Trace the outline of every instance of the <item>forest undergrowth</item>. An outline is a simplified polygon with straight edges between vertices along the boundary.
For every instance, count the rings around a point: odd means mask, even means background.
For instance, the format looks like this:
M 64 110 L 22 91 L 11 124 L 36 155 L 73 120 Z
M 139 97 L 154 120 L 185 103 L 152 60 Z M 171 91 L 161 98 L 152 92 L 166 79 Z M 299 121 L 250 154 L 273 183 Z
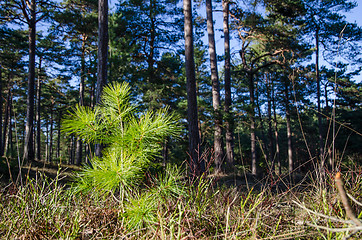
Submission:
M 2 183 L 0 190 L 0 238 L 5 239 L 215 239 L 361 239 L 362 222 L 358 219 L 362 218 L 362 167 L 357 164 L 339 164 L 342 174 L 328 171 L 328 168 L 314 168 L 306 174 L 297 173 L 298 169 L 292 175 L 285 170 L 282 175 L 275 175 L 273 171 L 264 169 L 265 175 L 263 179 L 250 176 L 244 169 L 235 170 L 233 174 L 212 174 L 213 154 L 203 154 L 207 172 L 200 176 L 182 170 L 189 167 L 172 165 L 159 166 L 153 162 L 162 148 L 161 141 L 166 136 L 177 137 L 180 133 L 177 117 L 166 109 L 134 115 L 135 107 L 129 101 L 129 85 L 114 84 L 105 87 L 102 104 L 93 110 L 79 106 L 68 117 L 64 122 L 64 130 L 70 134 L 78 134 L 89 143 L 100 142 L 105 144 L 102 157 L 93 157 L 90 165 L 79 168 L 58 164 L 39 163 L 21 167 L 19 173 L 11 172 L 15 169 L 5 158 L 0 163 L 9 168 L 9 181 Z
M 172 184 L 173 178 L 161 177 L 162 184 L 150 176 L 146 181 L 149 188 L 128 190 L 128 196 L 122 196 L 118 193 L 100 193 L 95 191 L 84 194 L 74 194 L 69 185 L 60 184 L 61 169 L 55 178 L 49 178 L 40 172 L 31 178 L 25 178 L 22 183 L 2 185 L 0 195 L 0 235 L 2 239 L 361 239 L 361 228 L 346 215 L 346 210 L 337 191 L 334 174 L 326 172 L 323 184 L 312 180 L 313 176 L 308 176 L 308 184 L 289 184 L 281 179 L 276 182 L 268 181 L 260 182 L 253 187 L 251 181 L 249 185 L 235 176 L 211 176 L 196 179 L 192 181 L 181 175 Z M 351 203 L 351 208 L 360 219 L 362 215 L 361 197 L 362 183 L 362 168 L 356 166 L 343 172 L 345 187 Z M 154 198 L 149 194 L 153 185 L 164 186 L 158 188 L 162 194 Z M 181 186 L 181 194 L 171 194 L 166 190 Z

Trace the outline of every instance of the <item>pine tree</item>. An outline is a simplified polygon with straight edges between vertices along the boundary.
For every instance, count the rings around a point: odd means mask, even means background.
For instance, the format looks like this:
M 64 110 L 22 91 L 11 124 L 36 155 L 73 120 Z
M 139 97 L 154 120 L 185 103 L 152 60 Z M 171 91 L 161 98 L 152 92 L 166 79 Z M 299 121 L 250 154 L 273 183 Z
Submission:
M 143 174 L 152 164 L 154 158 L 160 153 L 162 140 L 168 136 L 178 136 L 180 130 L 178 122 L 175 116 L 167 112 L 167 109 L 161 109 L 155 112 L 136 113 L 137 106 L 131 104 L 129 99 L 130 93 L 130 88 L 128 84 L 113 83 L 104 88 L 100 103 L 93 110 L 88 107 L 78 105 L 65 121 L 63 121 L 63 130 L 69 134 L 73 134 L 83 139 L 89 144 L 97 142 L 106 146 L 103 150 L 101 158 L 95 157 L 91 162 L 91 167 L 88 166 L 76 177 L 77 187 L 79 191 L 95 189 L 99 191 L 104 192 L 117 189 L 126 190 L 133 186 L 137 185 Z

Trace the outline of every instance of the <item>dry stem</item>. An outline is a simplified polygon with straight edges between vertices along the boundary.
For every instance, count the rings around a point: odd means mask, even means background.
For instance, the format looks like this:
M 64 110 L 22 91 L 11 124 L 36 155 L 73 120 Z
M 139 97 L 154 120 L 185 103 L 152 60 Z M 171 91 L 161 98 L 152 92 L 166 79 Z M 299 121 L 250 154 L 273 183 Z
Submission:
M 362 227 L 362 223 L 361 222 L 355 215 L 349 203 L 344 186 L 343 180 L 340 172 L 337 172 L 336 177 L 335 175 L 335 180 L 337 187 L 339 193 L 341 198 L 342 203 L 346 212 L 347 217 L 351 219 L 355 224 L 355 225 L 360 226 Z

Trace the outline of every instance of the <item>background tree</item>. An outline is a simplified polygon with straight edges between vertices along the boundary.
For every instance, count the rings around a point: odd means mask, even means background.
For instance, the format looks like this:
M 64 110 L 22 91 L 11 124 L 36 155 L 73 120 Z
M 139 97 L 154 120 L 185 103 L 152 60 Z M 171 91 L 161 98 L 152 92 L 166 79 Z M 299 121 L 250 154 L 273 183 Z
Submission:
M 187 84 L 186 83 L 187 93 L 187 112 L 189 143 L 190 164 L 191 170 L 191 174 L 200 175 L 205 169 L 204 163 L 199 159 L 200 153 L 200 139 L 198 125 L 197 99 L 196 92 L 195 66 L 194 57 L 193 27 L 192 16 L 192 2 L 189 0 L 183 0 L 184 23 L 185 45 L 185 65 Z
M 217 63 L 216 50 L 214 29 L 213 22 L 212 9 L 212 5 L 211 0 L 206 0 L 207 25 L 208 38 L 209 44 L 210 65 L 212 88 L 212 98 L 214 113 L 214 140 L 215 172 L 222 172 L 222 164 L 224 157 L 224 148 L 223 139 L 222 134 L 223 136 L 222 121 L 221 105 L 220 94 L 220 86 L 217 67 Z

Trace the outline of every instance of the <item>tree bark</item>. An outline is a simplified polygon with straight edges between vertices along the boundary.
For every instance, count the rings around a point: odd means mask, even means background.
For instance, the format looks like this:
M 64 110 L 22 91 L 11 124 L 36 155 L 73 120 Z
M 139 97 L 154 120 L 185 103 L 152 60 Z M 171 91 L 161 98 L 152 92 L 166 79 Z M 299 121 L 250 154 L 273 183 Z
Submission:
M 46 127 L 46 142 L 45 157 L 45 161 L 48 161 L 49 163 L 49 125 L 47 122 Z
M 153 82 L 155 80 L 154 77 L 154 55 L 155 47 L 156 29 L 154 7 L 155 9 L 155 0 L 150 0 L 149 16 L 151 25 L 150 26 L 150 39 L 149 46 L 150 48 L 149 53 L 147 57 L 148 69 L 147 68 L 148 74 L 148 78 L 149 82 Z
M 278 174 L 280 177 L 281 173 L 281 169 L 280 150 L 279 142 L 278 129 L 278 124 L 276 111 L 275 94 L 274 87 L 274 83 L 272 79 L 271 90 L 272 105 L 273 111 L 274 123 L 274 127 L 275 145 L 275 155 L 274 157 L 276 160 Z
M 285 83 L 285 103 L 286 119 L 287 133 L 288 151 L 288 168 L 291 179 L 293 179 L 293 173 L 294 167 L 293 158 L 292 139 L 291 123 L 290 118 L 289 99 L 289 85 L 286 80 Z
M 198 176 L 205 171 L 205 165 L 203 161 L 199 159 L 200 153 L 200 138 L 198 130 L 198 123 L 197 102 L 196 89 L 195 66 L 194 57 L 193 34 L 192 9 L 192 4 L 191 0 L 183 0 L 184 24 L 185 46 L 185 60 L 186 76 L 187 100 L 188 104 L 187 111 L 188 128 L 189 138 L 189 147 L 190 161 L 191 175 Z
M 79 104 L 80 106 L 84 106 L 84 97 L 85 77 L 85 52 L 86 36 L 83 35 L 82 44 L 81 66 L 81 73 L 79 89 Z M 79 166 L 81 163 L 82 158 L 83 146 L 82 142 L 80 138 L 78 138 L 76 143 L 75 164 Z
M 249 84 L 250 104 L 250 126 L 251 146 L 251 165 L 252 175 L 255 176 L 257 175 L 257 164 L 256 147 L 256 143 L 255 124 L 255 106 L 254 87 L 254 83 L 253 74 L 249 73 Z
M 9 83 L 9 87 L 7 99 L 5 111 L 4 122 L 3 129 L 3 133 L 2 137 L 3 141 L 3 156 L 7 156 L 7 154 L 9 147 L 9 134 L 11 130 L 10 124 L 11 118 L 12 92 L 10 88 L 10 84 Z
M 222 165 L 224 154 L 223 148 L 224 148 L 223 144 L 222 129 L 222 114 L 220 110 L 221 103 L 220 102 L 220 87 L 218 75 L 217 64 L 216 51 L 214 29 L 213 22 L 212 9 L 212 5 L 211 0 L 206 0 L 207 25 L 208 39 L 209 43 L 210 65 L 211 70 L 212 92 L 213 103 L 214 117 L 214 146 L 215 168 L 215 172 L 218 173 L 222 172 Z
M 229 0 L 222 0 L 223 14 L 223 21 L 224 41 L 225 63 L 224 69 L 225 99 L 225 104 L 224 109 L 226 117 L 225 119 L 226 137 L 225 135 L 226 143 L 226 161 L 228 170 L 232 170 L 234 166 L 234 136 L 233 132 L 234 124 L 234 120 L 231 114 L 230 110 L 232 102 L 231 95 L 231 74 L 230 51 L 230 46 L 229 23 L 229 4 L 230 4 Z
M 260 130 L 262 140 L 260 145 L 261 151 L 265 160 L 268 162 L 269 162 L 268 154 L 269 150 L 266 146 L 266 139 L 264 131 L 264 123 L 263 119 L 259 102 L 259 89 L 258 84 L 256 84 L 255 95 L 256 95 L 255 100 L 255 105 L 258 111 L 258 118 L 260 123 L 259 132 Z
M 61 160 L 60 159 L 60 148 L 61 132 L 61 111 L 59 111 L 58 114 L 58 129 L 57 144 L 57 151 L 56 155 L 57 159 Z
M 317 90 L 317 105 L 318 125 L 318 129 L 319 149 L 319 156 L 321 165 L 321 169 L 325 168 L 324 167 L 324 158 L 323 154 L 324 150 L 322 132 L 322 125 L 321 106 L 321 97 L 320 80 L 319 61 L 319 29 L 317 26 L 316 35 L 316 63 L 315 63 Z
M 269 155 L 268 156 L 270 163 L 270 171 L 274 176 L 275 172 L 275 161 L 274 140 L 272 130 L 272 114 L 271 109 L 272 107 L 271 86 L 270 80 L 267 74 L 265 77 L 266 81 L 267 91 L 267 101 L 268 123 L 268 136 L 269 140 L 268 142 L 268 146 L 269 152 L 268 150 Z
M 41 93 L 41 60 L 40 58 L 39 65 L 39 70 L 37 82 L 36 101 L 37 105 L 36 106 L 36 130 L 37 128 L 36 137 L 36 159 L 40 161 L 41 159 L 41 99 L 40 101 Z
M 52 102 L 50 112 L 50 131 L 49 148 L 49 157 L 48 161 L 50 162 L 52 161 L 53 149 L 53 119 L 54 99 L 52 99 Z
M 35 0 L 31 0 L 30 6 L 30 18 L 28 23 L 29 27 L 29 49 L 28 82 L 27 105 L 26 121 L 25 132 L 24 153 L 23 158 L 29 161 L 34 161 L 33 131 L 34 109 L 34 95 L 35 73 L 35 64 L 36 32 L 36 4 Z
M 107 72 L 108 50 L 108 0 L 99 0 L 98 7 L 98 50 L 97 73 L 97 82 L 96 99 L 96 103 L 100 102 L 102 91 L 104 86 L 107 82 Z
M 108 51 L 108 0 L 99 0 L 98 3 L 98 51 L 97 74 L 97 81 L 96 100 L 96 104 L 100 103 L 103 89 L 107 82 L 107 73 Z M 95 144 L 95 155 L 101 158 L 102 145 L 100 144 Z

